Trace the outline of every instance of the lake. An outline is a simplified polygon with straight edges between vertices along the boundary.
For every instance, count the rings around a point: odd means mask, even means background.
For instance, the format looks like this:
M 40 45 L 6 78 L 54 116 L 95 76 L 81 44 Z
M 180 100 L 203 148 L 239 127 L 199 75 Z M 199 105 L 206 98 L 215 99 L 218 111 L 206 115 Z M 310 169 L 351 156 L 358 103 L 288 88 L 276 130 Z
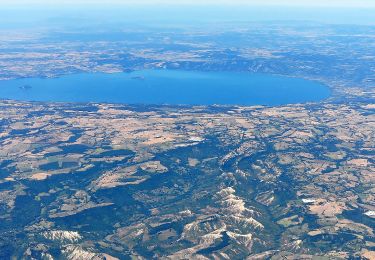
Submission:
M 69 75 L 56 78 L 28 78 L 0 81 L 0 98 L 28 101 L 80 102 L 95 102 L 139 104 L 202 105 L 277 105 L 320 101 L 330 96 L 330 91 L 328 87 L 315 81 L 272 75 L 229 72 L 204 72 L 169 70 L 143 70 L 129 73 L 115 73 L 111 74 L 97 73 L 90 73 Z

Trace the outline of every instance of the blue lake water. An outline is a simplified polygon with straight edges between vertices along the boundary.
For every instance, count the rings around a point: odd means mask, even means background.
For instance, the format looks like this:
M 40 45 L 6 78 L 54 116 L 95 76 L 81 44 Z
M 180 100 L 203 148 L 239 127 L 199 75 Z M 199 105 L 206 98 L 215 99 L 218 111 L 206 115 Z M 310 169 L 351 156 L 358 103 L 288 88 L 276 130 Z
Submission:
M 308 80 L 263 74 L 258 74 L 223 72 L 202 72 L 167 70 L 144 70 L 130 73 L 116 73 L 112 74 L 94 73 L 69 75 L 56 78 L 28 78 L 4 81 L 0 81 L 0 98 L 30 101 L 81 102 L 100 102 L 133 104 L 210 105 L 214 104 L 227 105 L 276 105 L 319 101 L 327 98 L 331 95 L 329 88 L 317 82 Z

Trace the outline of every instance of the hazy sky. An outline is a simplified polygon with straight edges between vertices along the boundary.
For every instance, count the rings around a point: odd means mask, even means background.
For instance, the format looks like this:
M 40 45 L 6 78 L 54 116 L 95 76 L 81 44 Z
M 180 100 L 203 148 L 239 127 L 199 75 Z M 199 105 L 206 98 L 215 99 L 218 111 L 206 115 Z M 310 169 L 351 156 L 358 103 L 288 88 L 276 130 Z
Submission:
M 274 5 L 297 6 L 322 6 L 345 7 L 375 7 L 375 0 L 0 0 L 0 5 L 33 5 L 40 4 L 44 5 L 73 4 L 101 4 L 105 5 L 112 4 L 141 4 L 145 5 L 154 4 L 171 4 L 175 5 L 192 4 L 196 5 L 209 4 L 214 4 L 218 5 L 222 4 L 229 5 Z

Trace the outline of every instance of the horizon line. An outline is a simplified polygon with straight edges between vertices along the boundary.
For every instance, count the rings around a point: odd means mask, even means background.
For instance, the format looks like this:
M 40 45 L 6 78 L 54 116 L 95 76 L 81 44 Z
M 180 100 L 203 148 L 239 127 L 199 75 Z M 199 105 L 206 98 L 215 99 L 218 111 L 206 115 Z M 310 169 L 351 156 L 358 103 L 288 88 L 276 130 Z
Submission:
M 177 2 L 170 0 L 127 0 L 123 1 L 119 0 L 110 0 L 105 2 L 98 0 L 59 0 L 55 1 L 41 0 L 6 0 L 0 1 L 0 6 L 11 7 L 29 7 L 36 6 L 38 7 L 43 6 L 47 7 L 62 6 L 84 6 L 88 7 L 95 6 L 170 6 L 176 7 L 181 6 L 181 7 L 190 6 L 222 6 L 229 7 L 227 6 L 240 7 L 299 7 L 336 8 L 375 8 L 375 1 L 362 0 L 358 1 L 348 0 L 332 0 L 328 2 L 324 0 L 318 0 L 305 2 L 305 1 L 288 0 L 284 1 L 277 0 L 273 0 L 265 2 L 260 0 L 235 0 L 231 1 L 225 0 L 202 0 L 198 2 L 191 0 L 182 0 Z

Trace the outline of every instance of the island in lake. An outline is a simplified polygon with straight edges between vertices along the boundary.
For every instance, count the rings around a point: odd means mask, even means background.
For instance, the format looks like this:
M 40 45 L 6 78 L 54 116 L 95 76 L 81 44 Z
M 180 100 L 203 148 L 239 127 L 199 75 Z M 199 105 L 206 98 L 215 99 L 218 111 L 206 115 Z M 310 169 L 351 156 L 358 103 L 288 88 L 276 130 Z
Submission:
M 23 85 L 18 87 L 22 90 L 28 90 L 32 88 L 30 85 Z

